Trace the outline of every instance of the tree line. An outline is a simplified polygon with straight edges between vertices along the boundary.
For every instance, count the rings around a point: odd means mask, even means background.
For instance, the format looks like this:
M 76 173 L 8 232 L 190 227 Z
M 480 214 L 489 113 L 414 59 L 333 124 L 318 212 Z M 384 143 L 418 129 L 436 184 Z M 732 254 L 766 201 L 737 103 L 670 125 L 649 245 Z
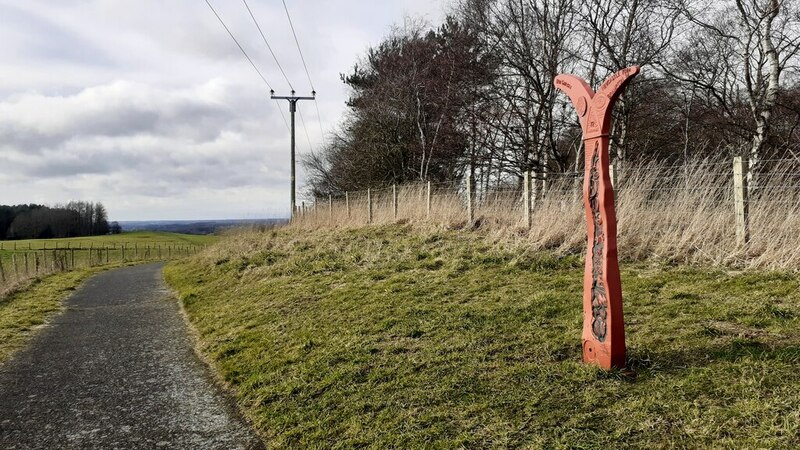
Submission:
M 614 108 L 611 157 L 617 164 L 654 159 L 677 163 L 698 159 L 742 155 L 749 163 L 748 178 L 752 185 L 773 158 L 800 158 L 800 0 L 726 0 L 712 3 L 694 0 L 457 0 L 445 22 L 433 28 L 409 19 L 373 48 L 341 79 L 351 89 L 345 118 L 323 148 L 304 159 L 312 195 L 321 196 L 389 184 L 415 181 L 460 182 L 467 180 L 485 191 L 501 184 L 520 184 L 524 173 L 582 172 L 584 161 L 580 127 L 568 99 L 554 90 L 553 78 L 563 72 L 584 77 L 595 90 L 610 74 L 634 64 L 643 69 Z
M 8 206 L 0 204 L 0 238 L 12 240 L 23 239 L 54 238 L 79 237 L 83 236 L 102 235 L 121 232 L 121 228 L 117 222 L 109 223 L 106 209 L 102 203 L 96 203 L 80 201 L 73 201 L 64 205 L 48 206 L 33 204 Z

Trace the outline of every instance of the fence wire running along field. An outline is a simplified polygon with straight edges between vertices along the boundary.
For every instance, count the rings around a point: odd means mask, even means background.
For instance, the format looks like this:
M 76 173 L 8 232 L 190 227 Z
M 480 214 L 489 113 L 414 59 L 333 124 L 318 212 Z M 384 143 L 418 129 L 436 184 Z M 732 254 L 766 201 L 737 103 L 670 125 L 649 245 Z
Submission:
M 168 260 L 185 257 L 196 253 L 204 247 L 198 245 L 119 243 L 100 245 L 79 242 L 51 240 L 45 241 L 19 243 L 12 241 L 0 241 L 0 298 L 24 283 L 36 278 L 67 271 L 107 265 L 124 264 L 138 262 Z
M 618 225 L 618 252 L 624 260 L 661 260 L 684 263 L 701 263 L 732 267 L 796 270 L 800 267 L 800 161 L 793 159 L 761 160 L 761 167 L 748 185 L 746 176 L 735 177 L 736 160 L 720 161 L 706 160 L 676 165 L 650 162 L 616 168 L 613 178 Z M 419 226 L 480 229 L 533 250 L 547 250 L 565 254 L 583 251 L 586 239 L 582 173 L 549 173 L 543 176 L 531 173 L 527 195 L 524 180 L 479 187 L 469 196 L 465 186 L 445 183 L 421 183 L 383 187 L 322 198 L 300 206 L 290 227 L 310 229 L 359 227 L 369 224 L 409 223 Z

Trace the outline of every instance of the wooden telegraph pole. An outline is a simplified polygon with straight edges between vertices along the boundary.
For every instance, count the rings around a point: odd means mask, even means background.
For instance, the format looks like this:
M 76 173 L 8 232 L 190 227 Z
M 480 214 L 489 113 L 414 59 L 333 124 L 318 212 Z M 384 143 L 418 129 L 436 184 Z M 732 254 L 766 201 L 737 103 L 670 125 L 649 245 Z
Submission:
M 296 205 L 296 186 L 295 151 L 296 147 L 295 128 L 295 115 L 297 108 L 297 102 L 303 100 L 315 100 L 316 91 L 312 91 L 312 96 L 310 97 L 295 96 L 295 92 L 293 89 L 290 96 L 276 96 L 274 90 L 270 90 L 272 100 L 287 100 L 289 103 L 289 109 L 291 117 L 290 121 L 291 125 L 290 126 L 291 142 L 290 146 L 291 156 L 291 186 L 290 197 L 291 215 L 290 220 L 294 220 Z

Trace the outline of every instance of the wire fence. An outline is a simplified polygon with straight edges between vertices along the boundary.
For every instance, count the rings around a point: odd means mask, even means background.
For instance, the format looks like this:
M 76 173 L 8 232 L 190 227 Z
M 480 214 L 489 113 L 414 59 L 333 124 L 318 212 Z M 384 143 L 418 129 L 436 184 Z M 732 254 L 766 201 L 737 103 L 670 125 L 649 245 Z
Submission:
M 643 164 L 615 167 L 613 179 L 618 222 L 619 248 L 621 256 L 637 259 L 653 256 L 679 260 L 700 260 L 729 265 L 796 269 L 800 260 L 800 162 L 793 159 L 761 160 L 758 171 L 749 172 L 742 166 L 736 179 L 736 161 L 702 161 L 684 165 Z M 356 227 L 367 224 L 414 223 L 451 228 L 469 227 L 512 232 L 517 236 L 526 236 L 531 246 L 568 252 L 579 251 L 586 243 L 583 174 L 562 174 L 533 174 L 529 177 L 495 185 L 479 185 L 470 191 L 465 184 L 441 183 L 416 183 L 393 186 L 385 186 L 318 199 L 298 210 L 291 226 L 302 228 Z
M 195 245 L 120 243 L 101 245 L 71 241 L 27 241 L 24 245 L 12 241 L 0 242 L 0 294 L 4 294 L 19 285 L 33 279 L 57 273 L 100 266 L 124 264 L 138 262 L 171 260 L 181 258 L 195 254 L 204 247 Z

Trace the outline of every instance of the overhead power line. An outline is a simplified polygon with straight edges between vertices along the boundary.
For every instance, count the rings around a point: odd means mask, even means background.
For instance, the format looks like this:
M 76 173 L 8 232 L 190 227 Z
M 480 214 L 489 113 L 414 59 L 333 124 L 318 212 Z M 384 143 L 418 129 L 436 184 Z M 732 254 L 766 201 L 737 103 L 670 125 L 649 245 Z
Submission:
M 310 85 L 313 92 L 315 89 L 308 70 L 305 59 L 302 52 L 292 20 L 285 0 L 282 1 L 290 26 L 297 48 L 301 58 L 302 63 Z
M 306 136 L 309 147 L 309 151 L 313 152 L 313 148 L 304 118 L 301 111 L 298 108 L 298 111 L 301 121 L 304 132 Z
M 217 18 L 220 23 L 224 28 L 235 43 L 241 52 L 262 80 L 272 92 L 273 90 L 271 86 L 264 76 L 244 49 L 217 12 L 208 0 L 205 0 L 206 3 Z M 287 129 L 289 129 L 289 124 L 282 110 L 276 100 L 275 105 L 279 112 Z
M 313 92 L 315 92 L 314 84 L 310 76 L 310 72 L 308 69 L 295 29 L 285 0 L 282 1 L 287 17 L 296 45 L 299 54 L 308 80 Z M 324 146 L 325 137 L 319 108 L 317 101 L 315 97 L 314 103 L 318 119 L 318 123 L 321 133 L 320 137 L 323 141 Z
M 291 90 L 295 90 L 294 89 L 285 72 L 268 41 L 251 9 L 248 4 L 246 0 L 242 0 L 260 34 L 272 57 L 284 78 Z
M 325 137 L 322 125 L 322 122 L 319 108 L 317 100 L 315 98 L 314 103 L 318 119 L 318 124 L 320 129 L 321 137 L 321 138 L 323 142 L 323 147 L 325 144 Z
M 253 68 L 264 82 L 268 86 L 271 92 L 273 90 L 271 86 L 264 76 L 244 49 L 217 12 L 208 0 L 205 0 L 206 3 L 212 11 L 222 25 L 236 44 L 244 56 L 249 62 Z
M 279 101 L 275 99 L 274 105 L 275 103 L 276 107 L 279 111 L 287 130 L 291 130 L 289 124 L 285 115 L 283 111 L 284 110 L 280 108 Z

